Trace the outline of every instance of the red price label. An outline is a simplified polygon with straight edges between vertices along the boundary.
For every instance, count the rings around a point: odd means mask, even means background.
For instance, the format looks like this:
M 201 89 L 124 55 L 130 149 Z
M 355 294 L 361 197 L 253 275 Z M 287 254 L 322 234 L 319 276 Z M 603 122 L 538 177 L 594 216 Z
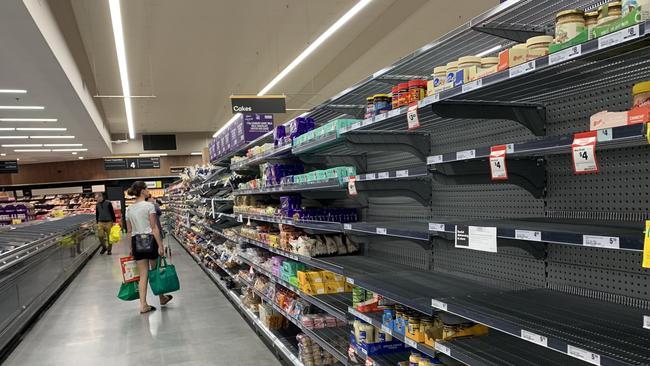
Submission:
M 411 130 L 419 128 L 420 126 L 418 111 L 418 103 L 414 103 L 410 105 L 409 106 L 407 110 L 407 117 L 408 129 Z
M 597 139 L 597 131 L 588 131 L 590 132 L 579 133 L 575 134 L 572 146 L 572 154 L 574 166 L 574 172 L 577 174 L 598 173 L 598 166 L 595 151 Z
M 351 176 L 348 181 L 348 191 L 349 195 L 354 196 L 356 196 L 358 192 L 357 193 L 356 184 L 356 176 Z
M 507 170 L 506 165 L 506 153 L 507 149 L 506 145 L 491 146 L 491 150 L 489 158 L 490 163 L 491 175 L 492 180 L 507 180 L 508 178 Z

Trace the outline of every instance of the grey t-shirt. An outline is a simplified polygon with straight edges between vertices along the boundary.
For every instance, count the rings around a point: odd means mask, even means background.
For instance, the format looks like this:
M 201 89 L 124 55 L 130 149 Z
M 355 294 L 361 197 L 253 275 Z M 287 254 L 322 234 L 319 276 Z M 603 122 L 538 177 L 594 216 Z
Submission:
M 145 201 L 141 201 L 134 204 L 128 207 L 127 206 L 126 215 L 127 220 L 131 223 L 132 231 L 132 236 L 139 234 L 148 234 L 152 233 L 152 230 L 149 219 L 150 214 L 156 214 L 155 206 L 151 203 Z

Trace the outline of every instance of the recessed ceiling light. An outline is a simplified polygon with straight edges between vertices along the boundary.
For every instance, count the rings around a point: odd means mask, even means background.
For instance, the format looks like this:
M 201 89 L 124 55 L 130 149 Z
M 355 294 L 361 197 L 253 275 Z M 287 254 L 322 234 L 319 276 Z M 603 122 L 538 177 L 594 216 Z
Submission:
M 27 90 L 17 89 L 0 89 L 0 93 L 6 93 L 19 94 L 23 94 L 27 93 Z
M 202 153 L 200 152 L 191 152 L 190 156 L 191 155 L 202 155 Z
M 30 127 L 28 128 L 16 128 L 17 131 L 67 131 L 67 128 L 58 128 L 38 127 Z
M 20 161 L 20 158 L 16 158 L 16 161 Z
M 82 151 L 87 151 L 89 150 L 85 148 L 83 149 L 52 149 L 52 152 L 65 152 Z
M 135 139 L 135 134 L 133 116 L 132 110 L 130 88 L 127 65 L 127 58 L 126 53 L 121 11 L 120 0 L 109 0 L 109 4 L 112 26 L 120 76 L 124 99 L 125 108 L 128 130 L 130 139 Z
M 142 153 L 138 155 L 141 157 L 155 157 L 166 156 L 169 154 L 165 153 Z
M 44 144 L 45 147 L 80 147 L 84 145 L 80 143 L 71 143 L 67 144 L 63 143 L 61 144 Z
M 5 106 L 0 106 L 0 110 L 42 110 L 46 108 L 43 106 L 9 106 L 3 105 Z
M 51 150 L 49 149 L 15 149 L 14 152 L 51 152 Z
M 83 160 L 85 158 L 83 156 L 79 156 L 78 158 L 79 160 Z
M 6 153 L 1 153 L 0 156 L 6 156 Z
M 56 118 L 0 118 L 0 122 L 56 122 L 59 120 Z
M 28 136 L 0 136 L 0 139 L 28 139 Z
M 0 146 L 4 147 L 2 148 L 17 147 L 43 147 L 43 145 L 41 144 L 4 144 Z
M 72 152 L 72 155 L 76 155 L 79 153 L 76 152 Z
M 36 136 L 31 136 L 28 138 L 35 139 L 74 139 L 75 137 L 76 136 L 64 135 L 54 135 L 50 136 L 46 135 L 38 135 Z

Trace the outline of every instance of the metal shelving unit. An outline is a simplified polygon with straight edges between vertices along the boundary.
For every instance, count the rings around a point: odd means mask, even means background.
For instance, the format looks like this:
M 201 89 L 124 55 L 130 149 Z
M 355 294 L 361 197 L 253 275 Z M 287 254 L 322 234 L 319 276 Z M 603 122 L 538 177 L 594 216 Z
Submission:
M 269 161 L 286 158 L 290 155 L 292 147 L 291 144 L 286 144 L 284 145 L 276 146 L 272 149 L 260 155 L 252 157 L 230 165 L 230 169 L 234 171 L 248 170 L 253 166 Z

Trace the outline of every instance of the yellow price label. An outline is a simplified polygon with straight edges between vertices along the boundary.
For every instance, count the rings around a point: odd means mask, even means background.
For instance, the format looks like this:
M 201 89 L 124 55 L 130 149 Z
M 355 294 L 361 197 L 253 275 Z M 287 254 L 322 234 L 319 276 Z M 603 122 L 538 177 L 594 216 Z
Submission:
M 650 268 L 650 220 L 646 220 L 645 225 L 645 230 L 643 233 L 643 263 L 640 265 L 644 268 Z

